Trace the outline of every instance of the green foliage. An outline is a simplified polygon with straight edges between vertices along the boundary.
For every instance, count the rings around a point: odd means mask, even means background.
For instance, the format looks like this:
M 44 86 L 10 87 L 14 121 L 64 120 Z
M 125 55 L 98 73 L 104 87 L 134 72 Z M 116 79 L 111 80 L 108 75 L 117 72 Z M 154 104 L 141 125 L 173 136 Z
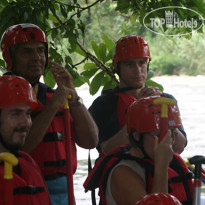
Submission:
M 101 86 L 102 88 L 103 86 L 103 90 L 115 87 L 116 85 L 117 80 L 115 78 L 113 79 L 104 71 L 106 70 L 100 71 L 99 72 L 99 67 L 96 66 L 96 64 L 90 62 L 86 62 L 84 66 L 84 71 L 80 74 L 85 78 L 86 78 L 92 82 L 88 83 L 90 87 L 90 94 L 93 95 L 97 93 Z M 114 45 L 114 41 L 113 41 L 107 37 L 108 36 L 103 35 L 103 42 L 98 44 L 94 41 L 91 41 L 92 49 L 94 51 L 94 55 L 105 65 L 107 70 L 112 73 L 113 71 L 111 67 L 112 56 Z
M 45 31 L 49 42 L 49 59 L 61 63 L 73 76 L 75 86 L 80 86 L 85 83 L 89 85 L 91 94 L 95 94 L 101 86 L 105 89 L 114 87 L 119 82 L 112 69 L 112 56 L 114 44 L 121 36 L 135 34 L 143 36 L 148 42 L 150 47 L 152 59 L 150 66 L 156 74 L 179 74 L 182 72 L 188 74 L 194 74 L 205 73 L 205 63 L 203 59 L 204 47 L 204 35 L 196 37 L 191 33 L 185 36 L 186 39 L 182 38 L 171 38 L 159 36 L 145 28 L 143 24 L 143 19 L 148 12 L 161 7 L 172 6 L 184 7 L 195 10 L 205 18 L 205 4 L 203 0 L 172 1 L 166 0 L 156 0 L 152 1 L 148 0 L 114 0 L 110 1 L 100 0 L 55 0 L 1 0 L 0 5 L 0 35 L 2 35 L 6 28 L 12 25 L 20 23 L 33 23 L 37 25 Z M 45 71 L 44 78 L 45 82 L 53 88 L 55 85 L 55 80 L 49 69 Z M 199 17 L 192 12 L 187 13 L 183 12 L 178 12 L 181 19 L 187 18 L 188 19 Z M 157 86 L 152 81 L 148 78 L 147 84 Z M 180 28 L 182 32 L 190 31 L 190 29 Z M 163 10 L 156 13 L 152 16 L 163 14 Z M 5 67 L 4 62 L 0 59 L 0 66 Z M 203 27 L 196 32 L 203 33 Z M 166 31 L 165 27 L 161 28 Z

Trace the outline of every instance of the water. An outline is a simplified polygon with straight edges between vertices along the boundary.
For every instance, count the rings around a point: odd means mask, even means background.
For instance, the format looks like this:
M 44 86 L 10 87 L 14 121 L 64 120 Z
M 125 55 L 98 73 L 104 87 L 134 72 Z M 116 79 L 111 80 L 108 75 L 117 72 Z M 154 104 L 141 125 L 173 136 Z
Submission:
M 163 85 L 164 91 L 173 95 L 177 99 L 180 110 L 182 121 L 187 134 L 188 140 L 188 144 L 181 156 L 186 159 L 195 155 L 204 155 L 205 145 L 205 133 L 204 129 L 205 111 L 205 76 L 190 77 L 184 76 L 176 77 L 178 76 L 173 76 L 169 77 L 157 77 L 153 78 L 153 80 Z M 74 176 L 74 185 L 76 201 L 76 205 L 92 205 L 91 201 L 90 192 L 85 193 L 82 185 L 86 178 L 87 174 L 87 161 L 88 151 L 78 147 L 78 168 L 76 173 Z M 89 107 L 94 99 L 100 94 L 99 92 L 94 96 L 90 96 L 87 87 L 84 86 L 78 89 L 78 93 L 84 100 L 86 107 Z M 94 159 L 97 157 L 97 153 L 94 149 L 91 152 L 91 158 Z

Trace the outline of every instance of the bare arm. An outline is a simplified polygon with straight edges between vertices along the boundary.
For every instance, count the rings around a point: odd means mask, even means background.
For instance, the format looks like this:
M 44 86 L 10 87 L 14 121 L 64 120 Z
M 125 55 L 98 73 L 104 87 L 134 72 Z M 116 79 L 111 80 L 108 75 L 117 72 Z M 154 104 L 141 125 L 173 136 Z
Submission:
M 29 134 L 25 142 L 23 149 L 24 151 L 29 153 L 34 150 L 43 139 L 50 124 L 51 124 L 52 120 L 57 112 L 60 106 L 58 102 L 60 102 L 61 102 L 59 98 L 59 101 L 58 101 L 55 99 L 59 97 L 57 96 L 64 96 L 62 95 L 61 94 L 61 89 L 57 90 L 50 102 L 48 103 L 38 116 L 35 117 L 32 122 L 32 126 L 30 130 Z
M 177 134 L 176 133 L 175 141 L 173 145 L 173 150 L 179 154 L 181 154 L 183 152 L 187 142 L 186 138 L 179 129 L 175 129 Z
M 129 144 L 128 136 L 127 135 L 127 129 L 126 124 L 120 131 L 113 136 L 107 140 L 101 143 L 101 149 L 104 155 L 108 154 L 111 151 L 121 145 L 128 144 Z
M 145 183 L 141 177 L 133 170 L 127 166 L 121 165 L 114 170 L 111 177 L 111 190 L 112 194 L 118 205 L 123 205 L 125 204 L 130 205 L 134 205 L 135 203 L 146 195 L 147 195 Z M 157 137 L 155 135 L 154 154 L 155 163 L 153 180 L 152 184 L 151 193 L 168 193 L 168 170 L 169 164 L 173 156 L 173 152 L 172 148 L 173 140 L 171 137 L 171 132 L 169 132 L 159 144 Z M 131 149 L 136 149 L 135 147 Z
M 98 130 L 97 126 L 91 116 L 87 109 L 84 105 L 80 103 L 77 103 L 70 106 L 70 107 L 74 121 L 75 134 L 74 139 L 78 146 L 83 147 L 81 148 L 91 149 L 96 147 L 98 142 Z
M 50 62 L 53 66 L 52 71 L 55 78 L 58 86 L 51 100 L 33 121 L 33 124 L 24 146 L 23 150 L 27 152 L 31 152 L 42 140 L 47 130 L 59 108 L 64 106 L 66 100 L 68 95 L 70 95 L 73 97 L 69 100 L 69 104 L 72 104 L 78 98 L 77 93 L 73 85 L 72 77 L 68 71 L 59 64 L 54 62 Z M 73 117 L 76 121 L 75 125 L 75 130 L 79 136 L 76 135 L 75 140 L 76 138 L 77 143 L 81 144 L 81 146 L 88 148 L 94 148 L 98 141 L 98 131 L 96 126 L 85 107 L 83 106 L 76 112 L 74 107 L 73 109 Z M 87 131 L 88 129 L 90 130 L 86 132 L 84 128 L 80 127 L 84 123 L 87 127 Z M 83 137 L 80 131 L 78 131 L 82 128 L 84 132 Z M 82 143 L 82 139 L 87 138 L 86 144 L 84 139 Z M 85 121 L 81 121 L 81 117 L 83 120 Z M 80 117 L 80 119 L 76 119 Z

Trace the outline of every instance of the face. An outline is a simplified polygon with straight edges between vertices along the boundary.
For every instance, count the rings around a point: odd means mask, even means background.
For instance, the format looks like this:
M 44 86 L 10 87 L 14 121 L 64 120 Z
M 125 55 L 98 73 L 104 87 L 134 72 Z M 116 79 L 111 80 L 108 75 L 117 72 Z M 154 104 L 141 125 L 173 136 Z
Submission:
M 29 104 L 27 103 L 20 103 L 2 109 L 1 111 L 0 120 L 0 131 L 2 139 L 6 147 L 10 151 L 18 150 L 19 149 L 23 146 L 32 124 L 30 113 L 31 115 L 31 108 Z
M 41 76 L 42 75 L 43 75 L 46 63 L 45 47 L 44 43 L 38 42 L 26 42 L 28 43 L 23 43 L 18 45 L 16 51 L 15 50 L 14 70 L 17 74 L 26 79 L 32 84 L 38 82 Z
M 145 58 L 131 58 L 120 62 L 120 87 L 131 87 L 137 89 L 143 88 L 145 86 L 145 82 L 147 77 L 147 72 L 148 60 Z

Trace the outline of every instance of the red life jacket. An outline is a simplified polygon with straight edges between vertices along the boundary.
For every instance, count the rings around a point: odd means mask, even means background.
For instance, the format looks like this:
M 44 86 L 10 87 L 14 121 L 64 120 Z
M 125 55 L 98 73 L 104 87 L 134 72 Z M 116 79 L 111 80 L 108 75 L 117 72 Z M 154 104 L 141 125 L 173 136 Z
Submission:
M 132 156 L 127 152 L 129 148 L 125 146 L 118 148 L 110 153 L 109 155 L 100 157 L 97 161 L 95 165 L 88 176 L 83 185 L 86 192 L 89 190 L 93 191 L 94 189 L 99 188 L 100 205 L 107 205 L 105 196 L 108 177 L 112 169 L 117 163 L 123 159 L 126 160 L 133 160 L 140 164 L 143 168 L 144 166 L 146 171 L 145 173 L 146 183 L 146 187 L 147 193 L 151 193 L 150 192 L 152 185 L 154 170 L 153 161 L 149 159 L 143 159 L 137 158 Z M 193 187 L 192 176 L 184 162 L 178 154 L 174 154 L 173 159 L 168 170 L 169 193 L 173 195 L 179 199 L 183 205 L 192 205 L 192 191 Z
M 43 174 L 46 180 L 55 178 L 59 176 L 67 174 L 66 173 L 66 162 L 65 139 L 65 131 L 64 127 L 63 108 L 59 109 L 52 121 L 46 133 L 42 142 L 30 153 L 33 158 L 37 163 L 42 171 Z M 72 161 L 73 173 L 75 173 L 77 166 L 76 146 L 74 141 L 71 138 L 72 157 Z M 38 102 L 38 106 L 36 110 L 34 111 L 34 115 L 37 115 L 45 106 L 39 100 Z M 46 104 L 49 102 L 53 95 L 53 93 L 47 92 L 46 95 Z M 73 135 L 73 123 L 71 115 L 70 116 L 71 135 Z
M 136 97 L 135 99 L 133 96 L 123 93 L 115 93 L 116 96 L 118 96 L 118 100 L 117 104 L 116 115 L 121 127 L 123 127 L 125 125 L 126 121 L 126 113 L 129 106 L 135 101 L 136 101 Z
M 15 168 L 14 166 L 13 177 L 13 197 L 13 205 L 51 205 L 51 204 L 48 191 L 44 181 L 43 177 L 39 168 L 32 158 L 27 154 L 24 152 L 19 152 L 20 156 L 18 157 L 19 163 Z M 3 194 L 4 186 L 1 185 L 4 184 L 3 174 L 4 176 L 4 167 L 0 165 L 0 202 L 2 202 L 4 197 Z

